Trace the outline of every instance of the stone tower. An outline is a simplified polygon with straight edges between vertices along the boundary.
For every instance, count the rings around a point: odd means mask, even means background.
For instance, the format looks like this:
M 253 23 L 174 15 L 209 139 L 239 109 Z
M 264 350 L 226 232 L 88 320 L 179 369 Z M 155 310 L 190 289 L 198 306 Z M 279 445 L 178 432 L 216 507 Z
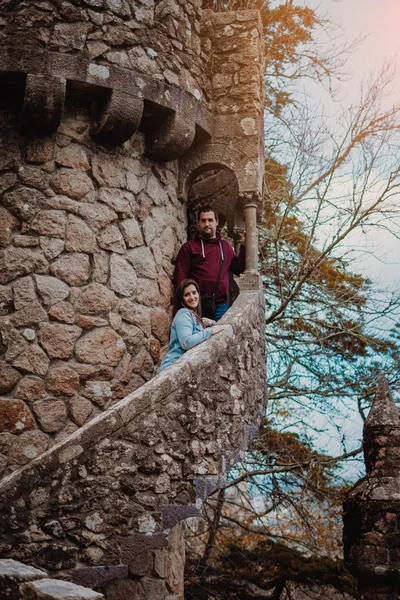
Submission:
M 128 598 L 182 600 L 184 549 L 179 522 L 198 513 L 207 494 L 222 485 L 231 465 L 238 461 L 257 428 L 265 399 L 264 306 L 257 270 L 257 214 L 261 208 L 263 179 L 263 28 L 258 11 L 204 12 L 199 0 L 4 0 L 0 1 L 0 473 L 0 556 L 19 560 L 103 592 L 109 600 Z M 246 227 L 246 273 L 241 277 L 239 297 L 225 318 L 233 328 L 186 353 L 179 363 L 154 378 L 160 355 L 167 342 L 174 261 L 196 206 L 204 200 L 216 207 L 231 237 Z
M 400 596 L 400 481 L 399 477 L 400 455 L 400 415 L 391 395 L 386 380 L 382 377 L 370 412 L 364 427 L 364 453 L 366 468 L 366 477 L 354 486 L 348 495 L 344 504 L 344 531 L 345 559 L 347 567 L 358 579 L 361 600 L 397 600 Z
M 261 200 L 263 173 L 263 30 L 257 11 L 216 14 L 201 9 L 201 0 L 2 0 L 0 7 L 0 426 L 0 472 L 6 473 L 21 467 L 153 377 L 168 337 L 174 260 L 181 244 L 186 240 L 189 191 L 199 177 L 222 170 L 235 183 L 229 196 L 214 197 L 210 188 L 201 196 L 216 205 L 231 235 L 248 220 L 247 272 L 255 272 L 257 259 L 256 216 Z

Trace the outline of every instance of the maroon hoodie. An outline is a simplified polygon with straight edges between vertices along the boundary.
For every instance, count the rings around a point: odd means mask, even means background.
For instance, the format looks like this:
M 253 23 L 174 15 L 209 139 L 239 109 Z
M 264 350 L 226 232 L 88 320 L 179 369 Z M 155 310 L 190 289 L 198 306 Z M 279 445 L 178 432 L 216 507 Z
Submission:
M 224 303 L 228 302 L 229 285 L 229 270 L 238 275 L 244 271 L 245 263 L 245 248 L 242 246 L 238 257 L 232 247 L 227 241 L 221 239 L 221 235 L 217 234 L 216 238 L 206 239 L 199 237 L 183 244 L 178 253 L 175 272 L 175 286 L 179 285 L 184 279 L 189 278 L 193 279 L 198 283 L 201 295 L 207 294 L 212 295 L 213 291 L 218 275 L 221 259 L 221 249 L 224 257 L 224 264 L 220 279 L 219 285 L 215 297 L 216 303 Z

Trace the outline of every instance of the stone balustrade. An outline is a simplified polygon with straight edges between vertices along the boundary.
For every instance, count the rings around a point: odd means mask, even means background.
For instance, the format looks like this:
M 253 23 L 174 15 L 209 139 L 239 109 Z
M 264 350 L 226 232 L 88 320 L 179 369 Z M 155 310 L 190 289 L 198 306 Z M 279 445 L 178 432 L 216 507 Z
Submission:
M 249 441 L 255 436 L 265 402 L 264 304 L 262 291 L 247 283 L 243 276 L 243 290 L 225 318 L 232 328 L 215 336 L 186 353 L 179 361 L 21 469 L 6 477 L 0 484 L 0 507 L 1 555 L 24 561 L 36 567 L 49 569 L 58 575 L 106 592 L 107 599 L 118 598 L 106 589 L 111 579 L 127 579 L 130 565 L 142 553 L 166 546 L 168 532 L 184 518 L 198 515 L 203 501 L 209 493 L 221 485 L 231 466 L 241 459 Z

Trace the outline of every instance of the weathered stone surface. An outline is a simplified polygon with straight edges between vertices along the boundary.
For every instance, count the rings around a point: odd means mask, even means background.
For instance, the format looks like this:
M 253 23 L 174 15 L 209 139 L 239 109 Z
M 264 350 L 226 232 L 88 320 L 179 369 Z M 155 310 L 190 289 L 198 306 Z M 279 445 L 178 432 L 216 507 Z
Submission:
M 77 315 L 75 322 L 77 325 L 83 329 L 91 329 L 97 327 L 104 327 L 108 325 L 108 321 L 104 318 L 96 316 L 84 315 Z
M 41 297 L 44 304 L 50 306 L 59 302 L 63 300 L 69 296 L 70 291 L 69 287 L 65 283 L 54 277 L 46 276 L 36 275 L 35 278 L 38 291 Z
M 63 400 L 60 400 L 51 398 L 47 398 L 33 403 L 33 409 L 43 431 L 50 433 L 59 431 L 63 426 L 66 420 L 67 416 L 66 408 Z
M 97 182 L 102 186 L 114 188 L 123 188 L 125 185 L 125 176 L 124 172 L 120 167 L 113 163 L 112 157 L 99 155 L 94 157 L 92 166 L 93 170 L 93 174 Z
M 39 238 L 35 236 L 23 235 L 14 235 L 13 242 L 14 246 L 19 247 L 32 247 L 39 246 Z
M 93 406 L 90 401 L 86 398 L 81 396 L 75 396 L 70 400 L 69 405 L 70 413 L 73 420 L 78 426 L 82 426 L 91 414 L 93 410 Z
M 144 246 L 127 251 L 126 256 L 127 260 L 132 264 L 138 277 L 148 278 L 152 279 L 156 279 L 157 273 L 154 258 L 152 253 L 150 249 Z
M 114 224 L 110 224 L 100 232 L 97 237 L 97 240 L 100 247 L 106 250 L 116 252 L 120 254 L 124 253 L 126 249 L 125 243 L 122 235 L 118 227 Z
M 125 344 L 123 340 L 115 331 L 108 327 L 105 327 L 100 329 L 88 332 L 81 337 L 76 344 L 75 352 L 78 359 L 84 363 L 95 364 L 104 363 L 115 367 L 119 362 L 124 354 L 125 350 Z
M 41 192 L 32 188 L 21 187 L 4 194 L 2 200 L 5 207 L 19 219 L 26 222 L 32 220 L 45 203 L 45 197 Z
M 63 256 L 53 262 L 50 268 L 51 273 L 64 281 L 69 285 L 76 286 L 84 285 L 88 281 L 90 274 L 90 267 L 89 258 L 86 254 L 74 253 L 68 256 Z
M 25 306 L 13 314 L 10 320 L 14 326 L 19 327 L 25 327 L 29 326 L 38 325 L 39 323 L 47 321 L 47 315 L 41 305 L 37 301 Z
M 5 349 L 5 355 L 4 357 L 7 362 L 11 362 L 28 347 L 28 343 L 16 328 L 4 328 L 2 332 L 2 341 L 4 345 Z
M 66 222 L 66 214 L 64 211 L 54 210 L 41 210 L 31 224 L 31 229 L 39 233 L 40 235 L 55 238 L 64 238 Z
M 28 583 L 24 583 L 21 587 L 22 597 L 26 600 L 98 600 L 104 599 L 103 594 L 94 591 L 72 583 L 64 581 L 52 579 L 41 579 L 36 581 Z
M 90 166 L 88 157 L 87 153 L 83 147 L 78 144 L 72 143 L 65 147 L 58 148 L 55 155 L 55 162 L 65 167 L 69 167 L 75 169 L 79 169 L 85 171 L 89 170 Z
M 18 382 L 20 378 L 19 373 L 8 365 L 4 361 L 0 361 L 0 394 L 4 394 L 6 392 L 10 391 Z
M 108 189 L 104 188 L 99 191 L 99 200 L 106 204 L 116 212 L 117 212 L 120 217 L 124 219 L 133 216 L 133 208 L 135 205 L 135 200 L 134 195 L 130 193 L 122 190 L 112 189 Z
M 107 283 L 108 279 L 109 269 L 109 255 L 107 252 L 99 251 L 93 255 L 94 268 L 93 271 L 93 276 L 92 278 L 94 282 L 103 283 Z
M 79 200 L 94 189 L 91 179 L 83 172 L 76 169 L 60 169 L 51 179 L 50 183 L 55 192 L 69 197 L 74 199 Z
M 39 342 L 51 358 L 68 358 L 72 355 L 76 341 L 82 333 L 82 329 L 74 325 L 66 325 L 59 323 L 48 323 L 40 327 L 38 335 Z
M 93 283 L 84 288 L 83 288 L 76 303 L 76 309 L 84 314 L 93 315 L 99 315 L 107 313 L 115 307 L 117 303 L 117 298 L 114 293 L 105 286 L 97 283 Z
M 68 252 L 84 252 L 91 253 L 96 250 L 96 238 L 90 227 L 81 219 L 73 215 L 68 215 L 66 239 L 65 247 Z
M 89 381 L 85 383 L 82 393 L 86 398 L 88 398 L 98 406 L 103 409 L 114 396 L 113 392 L 113 388 L 112 384 L 108 381 Z
M 59 395 L 73 395 L 79 387 L 79 375 L 71 368 L 67 364 L 61 363 L 56 363 L 50 367 L 46 380 L 46 387 L 49 392 Z
M 128 248 L 134 248 L 143 244 L 143 238 L 141 230 L 139 225 L 136 219 L 127 219 L 119 223 L 119 226 L 123 236 L 125 243 Z
M 124 323 L 121 328 L 119 332 L 124 341 L 127 347 L 129 352 L 133 354 L 138 352 L 143 343 L 144 335 L 142 329 L 133 325 L 129 325 Z
M 118 305 L 118 309 L 120 313 L 124 320 L 137 326 L 140 327 L 147 336 L 151 335 L 150 313 L 151 309 L 131 300 L 127 298 L 121 299 Z
M 136 292 L 137 284 L 137 277 L 134 269 L 124 258 L 117 255 L 112 254 L 110 258 L 110 288 L 122 296 L 130 297 Z
M 55 238 L 41 236 L 39 240 L 40 247 L 43 251 L 46 258 L 50 261 L 57 257 L 64 250 L 65 244 L 64 240 L 59 239 Z
M 135 357 L 132 362 L 132 367 L 134 372 L 141 375 L 147 382 L 153 375 L 154 373 L 154 364 L 150 355 L 143 347 Z
M 13 294 L 12 287 L 8 286 L 0 285 L 0 315 L 5 315 L 9 314 L 12 310 L 13 306 Z
M 38 137 L 30 136 L 27 140 L 25 150 L 25 157 L 26 161 L 32 163 L 36 164 L 45 163 L 51 160 L 53 156 L 54 148 L 54 143 L 51 137 Z
M 45 572 L 23 564 L 11 559 L 2 559 L 0 562 L 0 590 L 2 590 L 3 600 L 18 600 L 21 598 L 20 593 L 20 588 L 21 584 L 39 579 L 43 579 L 48 576 Z
M 170 326 L 170 321 L 168 315 L 164 311 L 157 309 L 151 310 L 151 330 L 154 336 L 159 339 L 159 340 L 163 345 L 169 340 Z
M 14 300 L 14 308 L 18 310 L 29 304 L 36 302 L 37 299 L 35 291 L 34 283 L 32 278 L 28 276 L 19 279 L 13 284 Z
M 137 283 L 137 301 L 147 306 L 153 306 L 158 304 L 159 296 L 159 290 L 157 282 L 150 280 L 142 278 L 138 278 Z
M 48 181 L 48 177 L 46 173 L 39 168 L 35 167 L 23 166 L 18 167 L 18 175 L 21 182 L 25 184 L 36 188 L 43 191 L 47 188 Z
M 56 320 L 64 322 L 72 325 L 75 321 L 75 314 L 74 309 L 71 303 L 67 302 L 60 302 L 53 305 L 50 309 L 48 314 L 52 318 Z
M 20 433 L 33 427 L 33 420 L 28 408 L 21 399 L 14 399 L 0 398 L 0 431 L 4 432 L 7 431 L 11 433 Z
M 171 280 L 166 273 L 162 272 L 158 275 L 158 281 L 160 292 L 160 296 L 159 303 L 163 308 L 168 309 L 171 303 L 173 296 L 173 286 Z
M 18 221 L 7 209 L 0 205 L 0 247 L 6 247 L 10 243 L 12 236 L 13 231 L 18 227 Z
M 49 446 L 49 437 L 45 433 L 35 430 L 22 433 L 13 444 L 10 448 L 8 455 L 8 457 L 10 464 L 23 465 L 29 462 L 46 451 Z
M 0 251 L 0 285 L 14 280 L 18 277 L 24 275 L 34 272 L 39 273 L 46 273 L 48 269 L 48 264 L 42 251 L 36 248 L 17 248 L 9 247 Z
M 106 594 L 107 600 L 123 600 L 128 598 L 137 599 L 142 598 L 142 590 L 139 582 L 128 579 L 121 579 L 113 582 L 106 587 Z
M 13 366 L 25 372 L 44 376 L 46 373 L 50 362 L 47 356 L 37 344 L 33 344 L 24 350 L 13 362 Z
M 40 399 L 44 394 L 44 382 L 42 378 L 31 375 L 28 375 L 23 378 L 16 387 L 14 392 L 14 396 L 19 399 L 31 401 Z

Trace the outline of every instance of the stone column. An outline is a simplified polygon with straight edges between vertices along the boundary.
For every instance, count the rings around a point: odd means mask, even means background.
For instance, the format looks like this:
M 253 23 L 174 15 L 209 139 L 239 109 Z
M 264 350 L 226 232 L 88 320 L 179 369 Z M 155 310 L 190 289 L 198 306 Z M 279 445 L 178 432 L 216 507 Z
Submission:
M 382 378 L 369 415 L 364 427 L 364 454 L 366 466 L 366 477 L 359 482 L 350 490 L 344 503 L 344 550 L 346 566 L 358 578 L 360 600 L 394 600 L 400 598 L 400 479 L 399 475 L 400 459 L 400 424 L 399 411 L 393 400 L 385 379 Z
M 246 239 L 246 272 L 252 272 L 250 273 L 258 272 L 258 243 L 257 220 L 257 210 L 258 206 L 254 198 L 254 194 L 243 194 L 244 203 L 245 203 L 244 209 L 245 215 Z

